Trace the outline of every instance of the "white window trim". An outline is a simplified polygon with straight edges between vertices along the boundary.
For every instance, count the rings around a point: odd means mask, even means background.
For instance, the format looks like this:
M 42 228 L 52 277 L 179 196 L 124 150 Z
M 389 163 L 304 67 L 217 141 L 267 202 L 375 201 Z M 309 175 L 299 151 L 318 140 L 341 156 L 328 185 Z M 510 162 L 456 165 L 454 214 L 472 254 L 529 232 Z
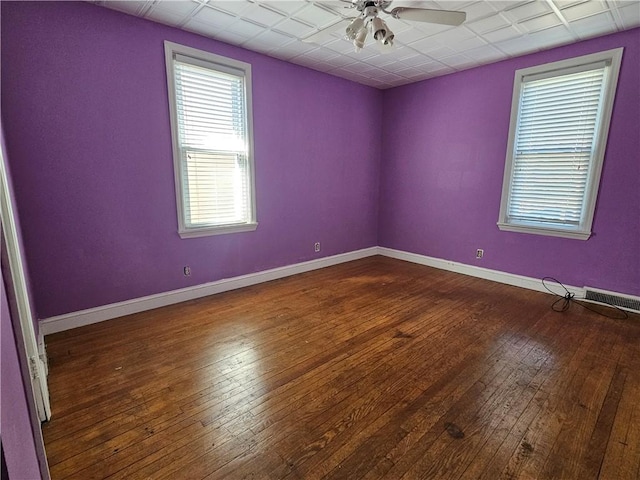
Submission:
M 242 232 L 253 231 L 257 228 L 254 157 L 252 99 L 252 77 L 250 64 L 168 41 L 164 43 L 172 142 L 178 225 L 178 232 L 181 238 L 189 238 Z M 182 168 L 179 150 L 177 113 L 173 61 L 176 54 L 219 66 L 221 71 L 226 71 L 230 68 L 243 71 L 245 78 L 245 94 L 247 118 L 247 139 L 249 147 L 248 161 L 249 167 L 249 186 L 251 194 L 251 218 L 249 222 L 234 224 L 197 227 L 186 227 L 181 174 Z
M 623 48 L 618 48 L 610 50 L 537 66 L 521 69 L 515 72 L 509 133 L 505 166 L 498 226 L 500 230 L 586 240 L 591 236 L 593 219 L 610 124 L 622 56 Z M 583 219 L 580 225 L 573 228 L 565 226 L 559 227 L 534 223 L 507 223 L 507 211 L 513 167 L 513 157 L 520 99 L 524 77 L 533 75 L 546 74 L 551 72 L 598 62 L 600 61 L 610 62 L 610 68 L 606 82 L 600 117 L 599 129 L 597 133 L 596 148 L 594 152 L 588 182 L 586 187 L 587 192 L 583 208 Z

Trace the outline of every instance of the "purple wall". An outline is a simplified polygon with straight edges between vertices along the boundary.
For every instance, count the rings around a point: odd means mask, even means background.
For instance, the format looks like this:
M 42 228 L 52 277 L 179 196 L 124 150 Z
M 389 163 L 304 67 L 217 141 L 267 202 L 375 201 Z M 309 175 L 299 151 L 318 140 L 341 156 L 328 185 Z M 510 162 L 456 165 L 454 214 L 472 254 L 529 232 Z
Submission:
M 640 28 L 502 62 L 386 91 L 383 105 L 387 125 L 393 125 L 393 134 L 385 136 L 381 167 L 379 242 L 382 246 L 507 272 L 539 278 L 550 275 L 574 286 L 590 286 L 640 296 L 640 144 Z M 497 226 L 510 116 L 513 77 L 516 69 L 614 48 L 625 47 L 591 238 L 586 241 L 500 231 Z M 476 248 L 484 248 L 484 257 L 480 262 L 475 259 Z
M 2 2 L 2 105 L 6 137 L 38 318 L 51 316 L 377 245 L 377 210 L 382 92 L 377 90 L 164 26 L 82 2 Z M 252 63 L 258 229 L 254 232 L 183 240 L 178 237 L 163 46 L 164 39 Z M 322 255 L 313 253 L 313 242 L 322 241 Z M 183 277 L 183 266 L 191 265 L 192 277 Z
M 21 373 L 13 328 L 6 294 L 4 277 L 1 282 L 0 305 L 0 335 L 1 339 L 0 350 L 1 361 L 0 384 L 0 418 L 2 442 L 10 478 L 15 479 L 41 479 L 30 419 L 30 414 L 25 393 L 25 387 Z
M 322 256 L 379 245 L 533 277 L 554 275 L 566 282 L 640 295 L 640 225 L 639 98 L 640 30 L 625 32 L 382 92 L 185 32 L 81 2 L 2 2 L 2 104 L 6 136 L 38 318 L 42 318 L 317 258 L 312 243 L 322 241 Z M 496 225 L 501 191 L 514 69 L 611 48 L 626 46 L 592 235 L 588 242 L 499 231 Z M 177 227 L 163 48 L 164 39 L 246 61 L 253 65 L 255 151 L 259 227 L 256 232 L 182 240 L 177 234 Z M 485 248 L 485 258 L 479 262 L 474 259 L 475 248 Z M 382 111 L 386 114 L 384 142 L 380 141 Z M 191 265 L 192 277 L 182 276 L 184 265 Z

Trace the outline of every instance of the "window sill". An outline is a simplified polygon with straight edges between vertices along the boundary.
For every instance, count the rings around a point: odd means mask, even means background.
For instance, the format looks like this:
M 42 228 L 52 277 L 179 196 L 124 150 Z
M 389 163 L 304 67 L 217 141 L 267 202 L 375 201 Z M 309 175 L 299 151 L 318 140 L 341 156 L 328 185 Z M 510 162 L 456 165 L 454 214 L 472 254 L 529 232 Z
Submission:
M 503 231 L 507 231 L 532 234 L 568 238 L 584 240 L 588 240 L 591 235 L 591 231 L 571 230 L 566 230 L 548 227 L 515 224 L 498 222 L 497 224 L 499 229 Z
M 190 229 L 181 228 L 178 232 L 181 238 L 192 238 L 217 235 L 236 233 L 242 232 L 255 231 L 258 225 L 257 221 L 252 223 L 247 223 L 210 227 L 188 228 Z

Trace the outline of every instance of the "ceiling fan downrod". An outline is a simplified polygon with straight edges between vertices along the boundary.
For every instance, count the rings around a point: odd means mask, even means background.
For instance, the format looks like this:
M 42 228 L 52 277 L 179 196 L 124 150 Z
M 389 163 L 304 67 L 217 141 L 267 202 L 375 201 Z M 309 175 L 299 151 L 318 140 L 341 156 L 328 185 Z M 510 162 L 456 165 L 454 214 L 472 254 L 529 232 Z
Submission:
M 359 1 L 354 4 L 356 9 L 362 13 L 352 21 L 346 28 L 346 38 L 353 41 L 356 53 L 364 47 L 364 45 L 370 29 L 374 38 L 378 43 L 381 49 L 387 49 L 392 47 L 394 35 L 385 22 L 378 16 L 380 10 L 384 11 L 384 8 L 390 4 L 390 0 L 382 1 Z

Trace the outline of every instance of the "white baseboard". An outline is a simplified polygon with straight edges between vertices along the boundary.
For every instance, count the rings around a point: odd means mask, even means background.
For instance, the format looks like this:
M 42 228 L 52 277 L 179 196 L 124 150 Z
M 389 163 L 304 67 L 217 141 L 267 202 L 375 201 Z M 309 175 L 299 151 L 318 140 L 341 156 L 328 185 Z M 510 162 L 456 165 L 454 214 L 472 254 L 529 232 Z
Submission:
M 138 298 L 48 318 L 40 321 L 40 335 L 47 335 L 123 316 L 224 292 L 326 267 L 371 256 L 378 254 L 378 246 L 364 249 L 263 271 L 185 288 Z
M 385 256 L 458 273 L 485 279 L 501 283 L 528 289 L 542 292 L 549 293 L 544 287 L 540 279 L 518 275 L 460 263 L 456 262 L 388 248 L 384 247 L 378 247 L 378 253 Z M 574 293 L 577 298 L 584 297 L 584 289 L 573 286 L 565 285 L 570 292 Z
M 277 279 L 379 254 L 388 257 L 493 281 L 514 286 L 547 293 L 540 279 L 513 274 L 398 250 L 382 247 L 372 247 L 360 250 L 249 274 L 177 290 L 134 299 L 44 319 L 40 323 L 40 335 L 43 336 L 123 316 L 224 292 Z M 577 298 L 584 298 L 585 288 L 564 285 Z M 42 340 L 42 352 L 47 359 Z

